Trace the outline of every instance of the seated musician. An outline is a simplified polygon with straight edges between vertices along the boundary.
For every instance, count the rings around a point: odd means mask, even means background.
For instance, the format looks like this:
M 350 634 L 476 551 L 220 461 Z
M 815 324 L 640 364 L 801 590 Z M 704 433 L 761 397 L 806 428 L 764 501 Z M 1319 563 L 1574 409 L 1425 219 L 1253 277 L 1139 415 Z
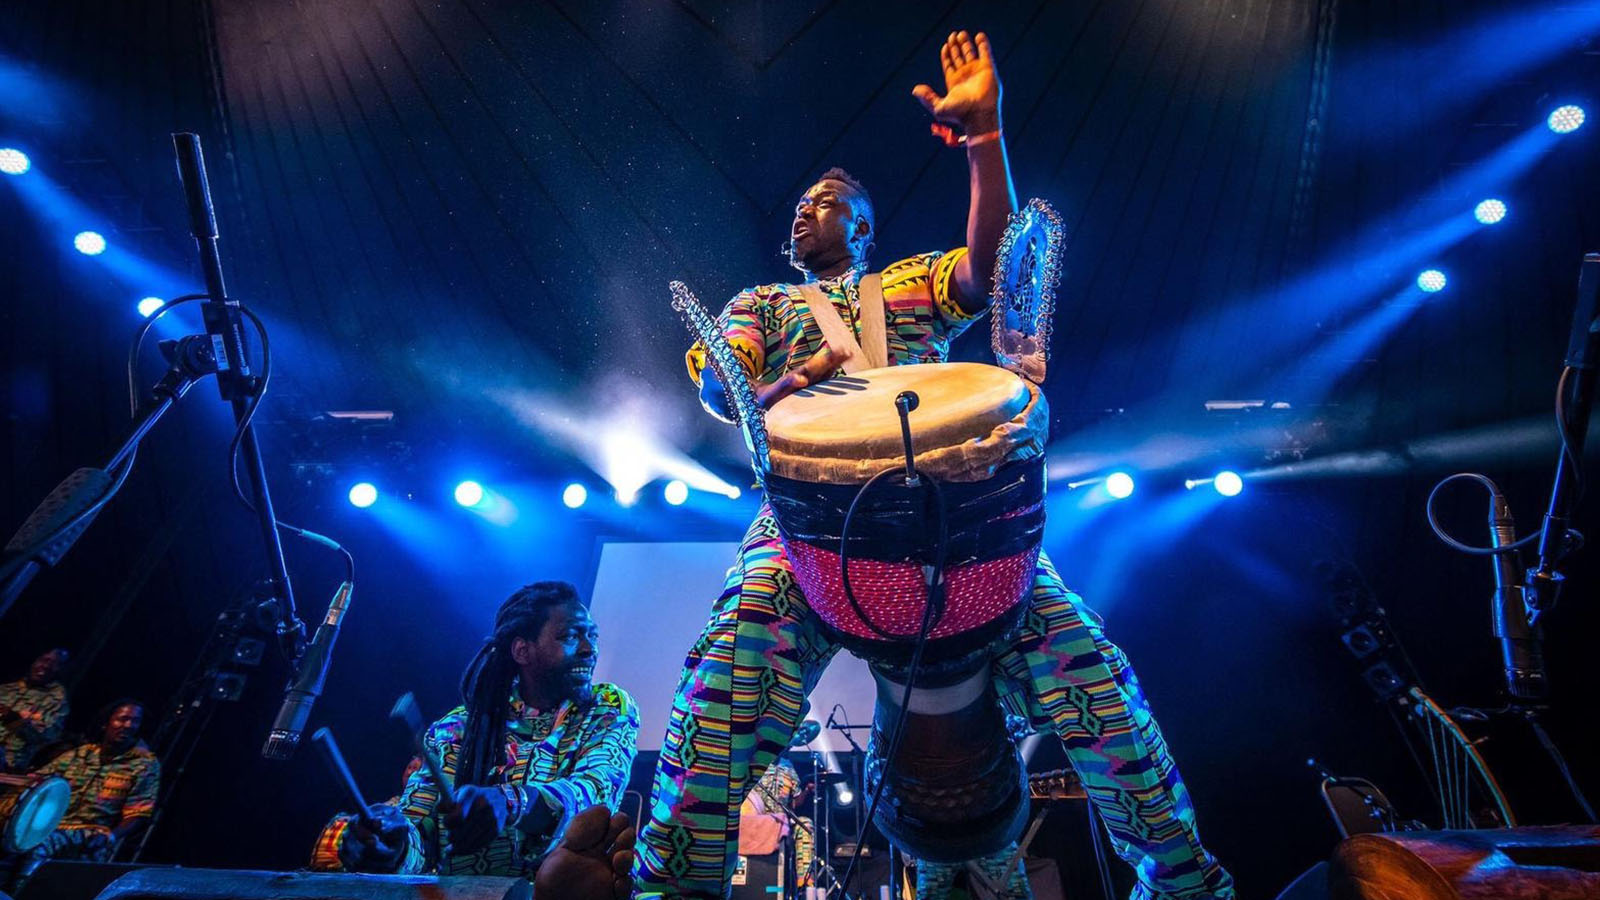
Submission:
M 338 856 L 347 871 L 415 873 L 430 871 L 443 875 L 489 874 L 533 877 L 548 854 L 572 828 L 594 824 L 603 835 L 606 817 L 591 813 L 574 825 L 576 814 L 600 804 L 615 811 L 627 782 L 636 750 L 638 718 L 633 698 L 612 683 L 590 684 L 597 653 L 598 633 L 574 587 L 563 582 L 539 582 L 515 591 L 498 609 L 493 632 L 463 675 L 463 703 L 428 728 L 423 745 L 439 759 L 450 785 L 437 785 L 426 765 L 411 775 L 397 803 L 372 805 L 368 812 L 379 827 L 375 833 L 352 818 L 338 842 Z
M 51 857 L 109 861 L 120 843 L 146 828 L 154 811 L 160 776 L 160 762 L 140 737 L 145 712 L 142 702 L 123 698 L 104 708 L 98 717 L 100 739 L 66 751 L 38 769 L 35 774 L 65 777 L 71 788 L 71 803 L 56 830 L 29 853 L 17 876 L 24 878 Z
M 69 655 L 64 649 L 51 649 L 34 660 L 24 678 L 0 686 L 0 772 L 25 772 L 36 762 L 33 758 L 41 747 L 59 738 L 69 710 L 66 687 L 58 679 Z

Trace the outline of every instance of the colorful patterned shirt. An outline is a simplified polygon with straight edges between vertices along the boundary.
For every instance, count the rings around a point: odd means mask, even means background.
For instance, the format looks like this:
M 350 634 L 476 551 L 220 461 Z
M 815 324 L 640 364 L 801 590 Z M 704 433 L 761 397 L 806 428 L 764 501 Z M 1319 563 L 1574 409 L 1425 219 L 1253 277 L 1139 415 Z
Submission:
M 54 683 L 37 688 L 32 687 L 24 680 L 0 685 L 0 707 L 9 708 L 19 716 L 18 720 L 0 728 L 0 771 L 25 772 L 39 747 L 59 738 L 69 710 L 65 685 Z
M 38 774 L 62 776 L 71 784 L 72 799 L 60 827 L 100 827 L 112 829 L 131 820 L 153 815 L 160 777 L 160 764 L 153 752 L 141 741 L 130 750 L 114 758 L 104 760 L 99 743 L 86 743 L 58 757 L 38 770 Z
M 895 262 L 882 270 L 888 356 L 891 364 L 942 362 L 947 358 L 950 342 L 977 317 L 958 304 L 953 283 L 955 268 L 968 252 L 963 247 L 951 251 L 924 253 Z M 724 332 L 752 380 L 769 385 L 788 371 L 800 367 L 823 346 L 822 334 L 796 284 L 768 284 L 740 291 L 725 307 L 719 321 L 724 324 Z M 839 279 L 817 282 L 827 293 L 841 319 L 860 337 L 859 283 L 864 270 L 853 269 Z M 698 384 L 706 361 L 704 349 L 698 342 L 689 352 L 686 360 L 690 376 Z
M 487 783 L 525 786 L 529 803 L 546 803 L 559 819 L 549 837 L 527 835 L 512 823 L 486 847 L 473 853 L 440 856 L 448 838 L 435 811 L 440 791 L 425 767 L 410 776 L 399 803 L 409 823 L 407 853 L 398 872 L 411 875 L 434 868 L 442 875 L 486 874 L 532 876 L 546 852 L 560 840 L 572 818 L 586 808 L 601 803 L 616 811 L 631 773 L 639 727 L 637 707 L 625 690 L 608 683 L 594 684 L 594 703 L 585 709 L 569 701 L 550 711 L 531 711 L 514 691 L 511 699 L 506 740 L 506 762 L 491 771 Z M 465 707 L 458 707 L 429 727 L 423 743 L 438 756 L 446 775 L 454 777 L 467 720 Z

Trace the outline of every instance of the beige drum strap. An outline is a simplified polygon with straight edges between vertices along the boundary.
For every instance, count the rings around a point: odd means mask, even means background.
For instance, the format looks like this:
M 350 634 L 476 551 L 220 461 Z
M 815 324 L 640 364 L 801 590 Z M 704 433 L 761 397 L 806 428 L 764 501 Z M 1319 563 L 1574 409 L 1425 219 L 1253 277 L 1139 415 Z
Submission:
M 815 283 L 796 285 L 805 300 L 827 344 L 842 352 L 851 353 L 851 359 L 843 367 L 847 374 L 888 365 L 886 334 L 886 311 L 883 295 L 881 273 L 862 276 L 859 286 L 861 337 L 859 342 L 842 320 L 827 294 Z

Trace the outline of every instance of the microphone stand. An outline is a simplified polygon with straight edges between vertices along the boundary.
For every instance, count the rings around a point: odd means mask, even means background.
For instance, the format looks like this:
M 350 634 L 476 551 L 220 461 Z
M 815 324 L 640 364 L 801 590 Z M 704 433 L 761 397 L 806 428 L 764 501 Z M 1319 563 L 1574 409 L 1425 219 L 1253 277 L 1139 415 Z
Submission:
M 1558 394 L 1562 445 L 1553 479 L 1550 499 L 1540 536 L 1538 565 L 1525 575 L 1525 610 L 1535 649 L 1539 640 L 1539 618 L 1556 605 L 1566 577 L 1561 568 L 1576 545 L 1568 525 L 1578 498 L 1582 477 L 1581 466 L 1594 398 L 1595 381 L 1600 369 L 1600 253 L 1586 253 L 1580 269 L 1578 292 L 1566 359 Z M 1533 704 L 1522 703 L 1514 689 L 1510 709 L 1527 721 L 1543 748 L 1552 758 L 1577 803 L 1591 823 L 1597 821 L 1594 810 L 1574 779 L 1564 758 L 1539 721 Z
M 291 660 L 297 662 L 304 652 L 305 627 L 298 617 L 291 581 L 288 573 L 267 480 L 267 475 L 251 419 L 263 385 L 250 372 L 241 305 L 227 296 L 217 244 L 218 233 L 198 134 L 178 133 L 172 136 L 192 231 L 199 250 L 208 297 L 202 303 L 202 316 L 213 345 L 221 347 L 225 354 L 218 360 L 217 383 L 221 399 L 230 403 L 240 434 L 240 445 L 269 570 L 271 596 L 283 602 L 278 628 L 280 643 Z
M 251 420 L 265 384 L 250 372 L 241 304 L 227 297 L 217 245 L 217 229 L 198 135 L 183 132 L 172 136 L 192 232 L 199 249 L 206 288 L 201 308 L 206 332 L 161 344 L 170 366 L 135 421 L 133 429 L 103 470 L 80 468 L 45 499 L 6 546 L 0 561 L 0 618 L 43 567 L 56 564 L 121 487 L 133 465 L 138 445 L 165 413 L 202 377 L 215 374 L 221 398 L 231 404 L 250 486 L 251 496 L 270 571 L 263 606 L 272 610 L 280 643 L 291 661 L 298 661 L 305 651 L 305 625 L 299 620 L 268 486 L 266 472 Z

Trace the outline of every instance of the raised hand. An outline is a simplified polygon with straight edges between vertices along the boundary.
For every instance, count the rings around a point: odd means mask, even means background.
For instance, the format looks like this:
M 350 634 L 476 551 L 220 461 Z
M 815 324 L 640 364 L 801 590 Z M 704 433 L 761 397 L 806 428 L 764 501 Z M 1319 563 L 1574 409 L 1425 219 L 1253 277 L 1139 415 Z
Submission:
M 941 48 L 940 55 L 945 81 L 945 93 L 941 95 L 927 84 L 919 84 L 913 88 L 913 94 L 938 122 L 959 127 L 968 135 L 981 134 L 997 130 L 1000 125 L 1000 105 L 1002 89 L 995 67 L 988 38 L 982 31 L 973 38 L 965 30 L 951 34 Z

